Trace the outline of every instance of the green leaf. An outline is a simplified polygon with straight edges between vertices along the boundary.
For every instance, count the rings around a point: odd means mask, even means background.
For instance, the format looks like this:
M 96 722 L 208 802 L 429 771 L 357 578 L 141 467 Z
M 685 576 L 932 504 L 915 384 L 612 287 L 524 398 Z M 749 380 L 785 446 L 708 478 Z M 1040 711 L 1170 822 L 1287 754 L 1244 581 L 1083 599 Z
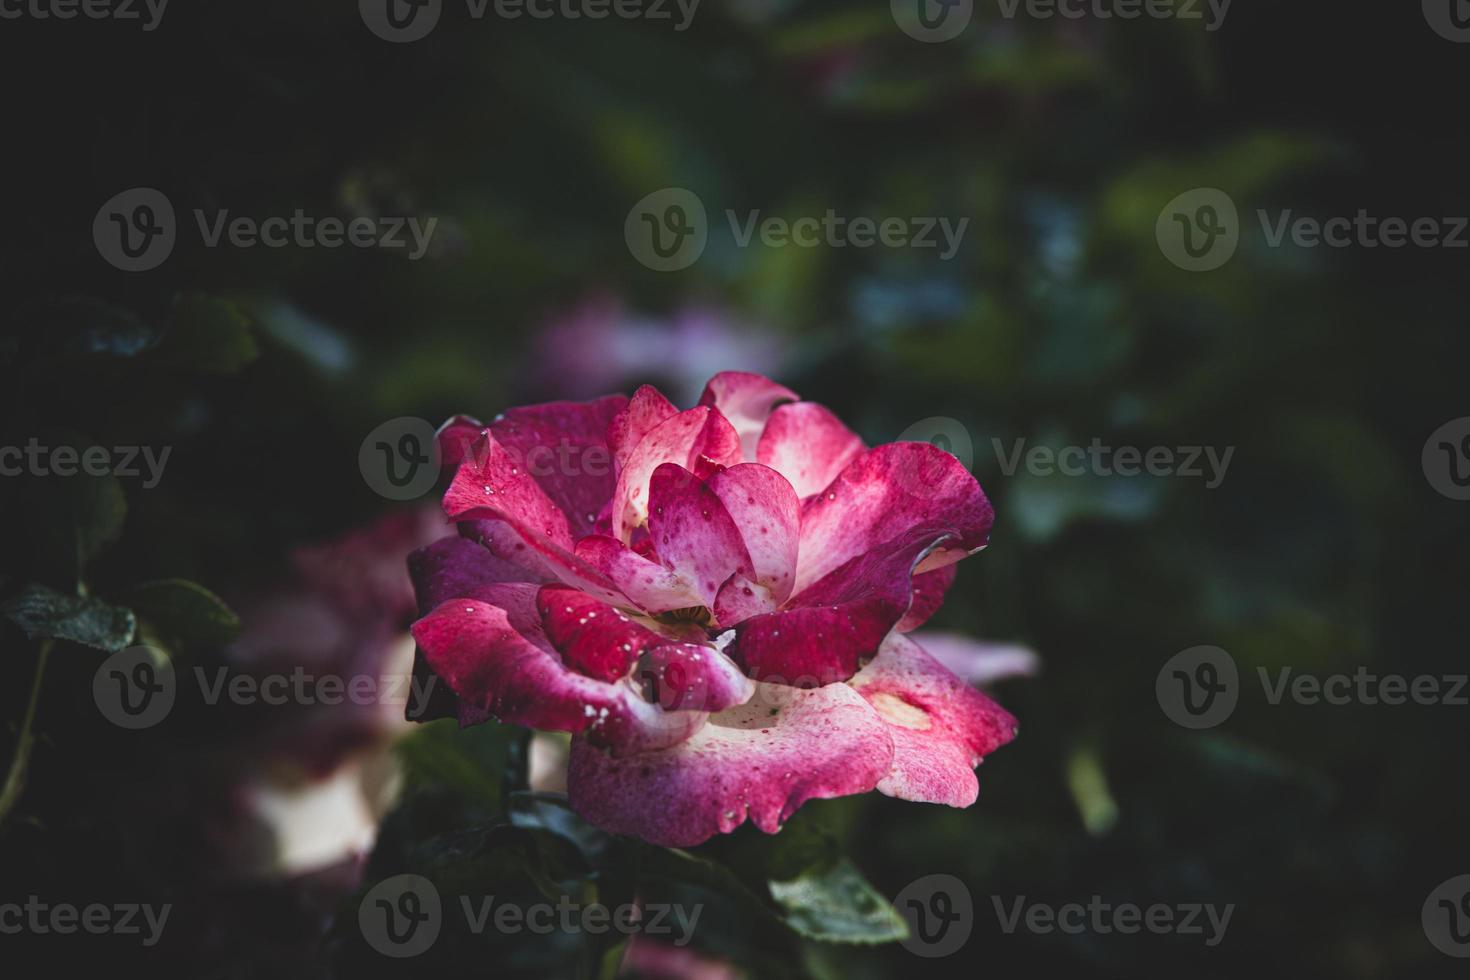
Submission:
M 461 729 L 455 719 L 440 719 L 419 726 L 396 745 L 405 767 L 405 776 L 410 788 L 427 788 L 450 791 L 457 797 L 497 813 L 502 811 L 506 790 L 506 769 L 518 731 L 510 726 L 483 724 Z
M 809 939 L 833 942 L 873 944 L 897 941 L 907 937 L 907 929 L 903 919 L 884 896 L 871 886 L 853 864 L 844 858 L 825 868 L 810 870 L 788 881 L 771 881 L 770 888 L 773 898 L 784 911 L 786 924 Z
M 32 585 L 0 607 L 0 614 L 18 625 L 30 639 L 45 638 L 67 641 L 89 646 L 111 653 L 126 648 L 132 640 L 136 629 L 135 617 L 130 610 L 108 604 L 96 599 L 69 596 L 39 585 Z
M 230 641 L 239 632 L 240 619 L 218 596 L 196 583 L 181 579 L 167 579 L 145 583 L 128 590 L 119 597 L 137 614 L 168 647 L 187 649 L 192 646 L 217 647 Z
M 176 299 L 173 319 L 163 341 L 157 349 L 157 358 L 166 364 L 204 373 L 226 374 L 238 371 L 258 356 L 258 348 L 250 327 L 251 321 L 237 303 L 221 298 L 189 293 Z

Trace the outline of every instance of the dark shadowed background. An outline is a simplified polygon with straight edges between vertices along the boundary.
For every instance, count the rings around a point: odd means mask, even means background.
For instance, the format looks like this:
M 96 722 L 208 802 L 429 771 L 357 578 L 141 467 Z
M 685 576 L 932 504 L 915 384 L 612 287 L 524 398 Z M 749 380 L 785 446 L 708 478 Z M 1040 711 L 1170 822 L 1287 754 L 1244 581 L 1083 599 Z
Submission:
M 92 681 L 108 650 L 147 641 L 183 672 L 224 663 L 292 663 L 389 647 L 414 615 L 392 561 L 380 582 L 370 545 L 313 564 L 311 550 L 396 513 L 384 547 L 406 553 L 436 492 L 390 501 L 358 465 L 364 439 L 380 425 L 658 384 L 686 405 L 717 369 L 756 369 L 831 407 L 869 442 L 939 438 L 970 465 L 998 511 L 991 547 L 966 562 L 934 626 L 1035 649 L 1041 672 L 994 688 L 1022 735 L 982 765 L 980 802 L 963 812 L 870 796 L 810 804 L 783 836 L 839 848 L 886 899 L 934 872 L 957 875 L 973 900 L 973 934 L 949 957 L 808 939 L 709 884 L 667 875 L 670 892 L 708 905 L 693 944 L 701 960 L 644 975 L 752 976 L 1449 977 L 1464 969 L 1425 930 L 1440 883 L 1470 872 L 1469 705 L 1272 699 L 1259 674 L 1436 677 L 1444 695 L 1464 673 L 1470 429 L 1466 392 L 1469 147 L 1458 101 L 1470 72 L 1456 1 L 1371 5 L 1243 0 L 1196 18 L 1049 17 L 983 0 L 958 36 L 926 44 L 906 34 L 889 5 L 871 0 L 703 0 L 691 19 L 509 19 L 447 0 L 432 32 L 406 44 L 376 37 L 351 2 L 170 3 L 158 22 L 48 18 L 1 0 L 0 75 L 4 80 L 4 222 L 0 237 L 0 446 L 169 450 L 159 473 L 61 476 L 27 465 L 0 478 L 0 705 L 8 783 L 0 834 L 0 902 L 172 903 L 163 936 L 0 933 L 0 962 L 135 964 L 160 976 L 613 975 L 620 952 L 565 937 L 449 935 L 415 961 L 378 957 L 356 929 L 358 889 L 398 871 L 432 869 L 445 893 L 524 894 L 549 881 L 616 888 L 608 842 L 521 794 L 527 743 L 512 730 L 423 727 L 389 750 L 381 721 L 180 700 L 164 723 L 131 732 L 99 712 Z M 368 827 L 357 857 L 287 874 L 261 814 L 260 787 L 316 785 L 346 758 L 357 768 L 324 823 Z M 209 245 L 194 211 L 217 216 L 437 220 L 421 255 L 407 247 Z M 956 248 L 739 243 L 727 218 L 824 216 L 969 220 Z M 1224 936 L 1002 928 L 1020 898 L 1028 904 L 1233 905 Z M 1234 713 L 1207 729 L 1176 725 L 1155 691 L 1166 660 L 1201 644 L 1225 649 L 1239 669 Z M 705 251 L 675 272 L 648 269 L 624 232 L 635 204 L 664 188 L 687 188 L 707 210 Z M 1091 446 L 1231 451 L 1221 477 L 1055 471 L 1029 452 Z M 174 210 L 172 251 L 142 272 L 118 269 L 109 213 L 154 224 L 125 191 L 156 188 Z M 1394 248 L 1356 222 L 1338 247 L 1275 227 L 1361 213 L 1431 230 Z M 750 832 L 707 848 L 732 866 L 795 859 Z M 1450 951 L 1470 956 L 1470 908 L 1450 900 Z M 335 580 L 353 595 L 303 613 L 291 598 Z M 1238 245 L 1193 260 L 1215 216 Z M 376 764 L 400 766 L 403 793 L 379 792 Z

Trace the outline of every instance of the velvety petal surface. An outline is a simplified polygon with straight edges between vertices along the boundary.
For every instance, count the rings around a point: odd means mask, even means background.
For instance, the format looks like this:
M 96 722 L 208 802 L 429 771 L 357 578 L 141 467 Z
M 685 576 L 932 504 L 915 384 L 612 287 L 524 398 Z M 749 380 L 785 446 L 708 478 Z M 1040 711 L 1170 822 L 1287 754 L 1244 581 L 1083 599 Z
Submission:
M 707 407 L 698 407 L 665 419 L 646 433 L 629 455 L 617 478 L 611 510 L 612 537 L 628 542 L 633 529 L 645 523 L 648 515 L 649 483 L 655 470 L 664 463 L 674 463 L 704 478 L 720 468 L 740 462 L 740 449 L 738 437 L 728 421 L 717 410 Z
M 665 463 L 656 468 L 650 482 L 648 527 L 650 536 L 661 563 L 689 585 L 700 598 L 700 606 L 713 607 L 721 585 L 734 574 L 749 575 L 752 561 L 740 532 L 721 499 L 708 484 L 681 466 Z
M 762 684 L 748 703 L 716 714 L 685 742 L 667 749 L 633 757 L 613 758 L 583 738 L 574 739 L 567 786 L 572 807 L 598 827 L 665 846 L 689 847 L 750 821 L 766 833 L 774 833 L 805 801 L 868 792 L 892 769 L 893 748 L 887 725 L 855 691 L 841 684 L 809 690 Z
M 706 714 L 695 711 L 666 712 L 645 700 L 630 677 L 609 684 L 583 674 L 565 663 L 541 628 L 541 614 L 536 602 L 540 587 L 523 583 L 483 586 L 473 596 L 448 600 L 412 626 L 412 632 L 427 663 L 463 702 L 507 722 L 548 730 L 585 733 L 594 743 L 619 753 L 642 752 L 680 742 L 701 725 Z
M 788 480 L 800 498 L 806 498 L 823 490 L 866 448 L 862 440 L 825 407 L 813 402 L 796 402 L 778 406 L 771 414 L 758 440 L 755 461 L 776 469 Z
M 994 512 L 975 479 L 954 456 L 928 443 L 893 443 L 871 449 L 851 462 L 824 492 L 804 501 L 796 587 L 799 592 L 857 556 L 891 549 L 896 541 L 906 547 L 911 541 L 922 538 L 943 546 L 928 554 L 918 571 L 928 571 L 951 563 L 986 545 Z
M 757 447 L 762 432 L 771 414 L 779 403 L 797 401 L 799 397 L 795 392 L 761 375 L 745 372 L 732 371 L 716 374 L 708 382 L 699 402 L 700 406 L 712 406 L 728 419 L 738 434 L 744 461 L 757 462 Z
M 555 402 L 511 409 L 496 418 L 489 427 L 499 445 L 535 480 L 546 496 L 565 516 L 573 538 L 591 532 L 596 516 L 612 494 L 615 483 L 614 465 L 605 437 L 610 425 L 628 403 L 626 396 L 616 395 L 587 402 Z
M 882 793 L 899 798 L 964 807 L 974 803 L 979 791 L 974 769 L 985 755 L 1014 739 L 1016 720 L 997 704 L 946 669 L 909 638 L 895 632 L 884 645 L 878 656 L 850 681 L 851 687 L 872 706 L 888 727 L 894 743 L 893 769 L 876 786 Z

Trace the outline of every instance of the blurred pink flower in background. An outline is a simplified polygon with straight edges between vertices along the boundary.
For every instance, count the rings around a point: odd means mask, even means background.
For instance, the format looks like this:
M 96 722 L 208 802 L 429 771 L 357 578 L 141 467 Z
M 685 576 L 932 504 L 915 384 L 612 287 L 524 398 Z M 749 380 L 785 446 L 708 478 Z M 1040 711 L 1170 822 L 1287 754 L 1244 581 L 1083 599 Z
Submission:
M 437 508 L 394 513 L 332 541 L 301 548 L 292 555 L 293 574 L 282 590 L 239 601 L 243 630 L 226 652 L 232 675 L 274 676 L 340 679 L 342 696 L 268 707 L 279 715 L 253 737 L 246 772 L 233 791 L 231 827 L 237 843 L 229 847 L 232 867 L 249 876 L 290 877 L 361 860 L 374 845 L 378 821 L 396 794 L 399 772 L 389 749 L 394 738 L 412 726 L 404 719 L 405 703 L 421 695 L 411 684 L 414 644 L 406 628 L 418 611 L 404 565 L 407 553 L 451 532 Z M 372 694 L 364 697 L 347 694 L 357 679 L 371 680 Z
M 546 324 L 538 335 L 536 363 L 544 366 L 537 376 L 541 389 L 557 397 L 582 399 L 626 388 L 637 382 L 655 382 L 672 391 L 676 401 L 692 402 L 699 396 L 708 377 L 730 368 L 768 375 L 778 373 L 789 358 L 785 351 L 791 341 L 734 314 L 695 304 L 687 305 L 666 319 L 632 314 L 612 295 L 594 297 Z

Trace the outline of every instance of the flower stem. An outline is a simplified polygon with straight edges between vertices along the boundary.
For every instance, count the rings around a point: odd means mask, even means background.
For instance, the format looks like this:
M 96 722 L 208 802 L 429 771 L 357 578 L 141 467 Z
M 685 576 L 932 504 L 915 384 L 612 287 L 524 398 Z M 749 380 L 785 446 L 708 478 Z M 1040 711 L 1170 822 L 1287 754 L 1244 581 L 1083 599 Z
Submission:
M 2 825 L 19 799 L 23 789 L 30 756 L 35 741 L 34 722 L 45 670 L 53 642 L 49 638 L 40 643 L 38 658 L 28 702 L 17 740 L 14 755 L 0 792 L 0 825 Z

